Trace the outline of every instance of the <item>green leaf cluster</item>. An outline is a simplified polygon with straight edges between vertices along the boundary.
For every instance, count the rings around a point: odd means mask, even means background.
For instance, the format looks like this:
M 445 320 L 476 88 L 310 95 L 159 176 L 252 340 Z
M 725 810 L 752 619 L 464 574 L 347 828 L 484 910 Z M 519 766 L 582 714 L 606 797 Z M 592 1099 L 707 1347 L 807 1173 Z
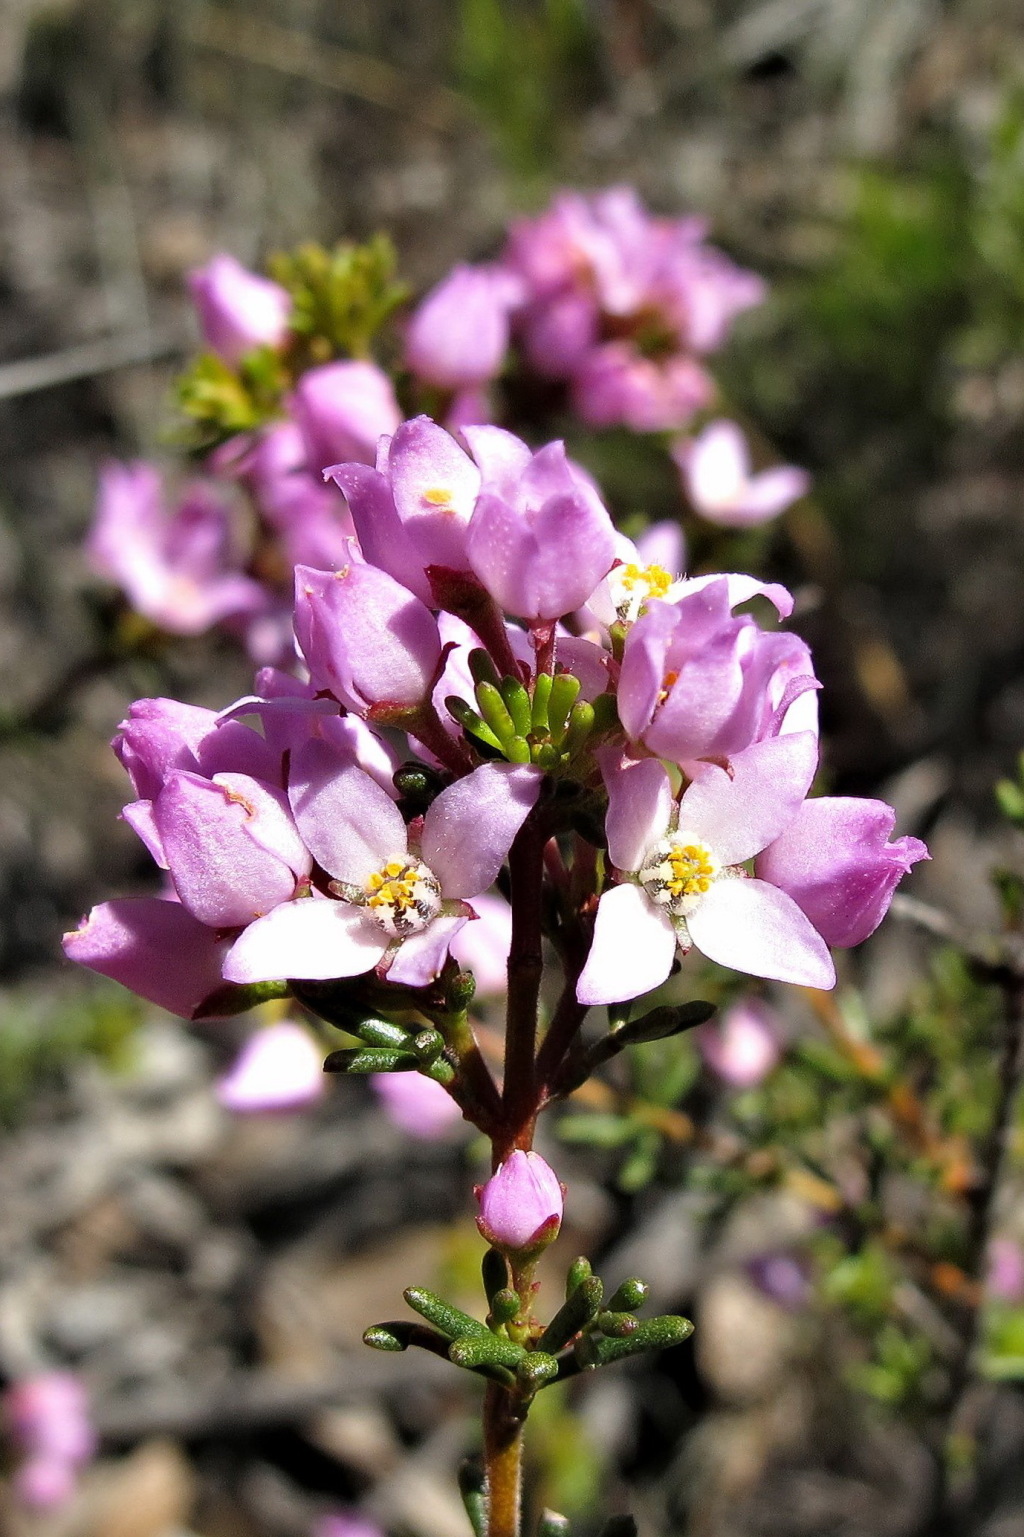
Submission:
M 385 324 L 409 296 L 409 287 L 396 277 L 397 259 L 393 244 L 385 234 L 378 234 L 365 244 L 340 243 L 331 250 L 310 241 L 292 251 L 274 254 L 268 264 L 271 276 L 291 293 L 293 301 L 292 329 L 303 342 L 311 362 L 323 363 L 336 358 L 365 359 L 371 357 L 372 344 Z

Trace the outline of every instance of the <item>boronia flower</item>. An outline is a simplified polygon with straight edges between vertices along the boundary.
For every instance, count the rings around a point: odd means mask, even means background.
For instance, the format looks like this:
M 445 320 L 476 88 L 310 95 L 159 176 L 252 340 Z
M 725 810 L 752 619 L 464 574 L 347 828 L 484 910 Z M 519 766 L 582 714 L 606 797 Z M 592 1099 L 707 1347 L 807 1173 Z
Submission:
M 514 837 L 538 798 L 542 775 L 531 767 L 486 763 L 442 791 L 427 810 L 418 840 L 406 825 L 395 802 L 377 782 L 324 741 L 311 740 L 297 753 L 291 773 L 290 798 L 298 829 L 307 847 L 330 879 L 331 897 L 313 893 L 280 904 L 243 930 L 224 962 L 223 977 L 237 983 L 285 978 L 326 979 L 357 975 L 385 963 L 389 980 L 413 986 L 427 985 L 441 969 L 451 940 L 474 912 L 467 904 L 493 884 Z
M 665 766 L 651 758 L 604 766 L 609 795 L 607 824 L 608 856 L 623 878 L 603 894 L 598 905 L 593 944 L 578 985 L 577 999 L 588 1005 L 625 1001 L 657 987 L 669 977 L 676 952 L 695 946 L 710 959 L 738 971 L 819 988 L 833 987 L 836 975 L 826 945 L 794 900 L 768 882 L 748 877 L 744 867 L 792 821 L 807 792 L 817 764 L 817 742 L 812 732 L 800 732 L 755 744 L 733 758 L 729 770 L 713 764 L 695 765 L 693 781 L 677 802 Z

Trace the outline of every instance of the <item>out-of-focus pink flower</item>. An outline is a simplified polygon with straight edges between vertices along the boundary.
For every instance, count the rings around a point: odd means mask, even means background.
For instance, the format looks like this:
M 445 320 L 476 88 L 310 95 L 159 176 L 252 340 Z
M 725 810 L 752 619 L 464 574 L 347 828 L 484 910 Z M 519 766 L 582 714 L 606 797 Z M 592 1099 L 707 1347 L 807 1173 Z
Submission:
M 244 1045 L 228 1072 L 217 1081 L 215 1091 L 218 1102 L 227 1110 L 242 1114 L 302 1109 L 318 1100 L 324 1093 L 323 1055 L 306 1029 L 299 1025 L 285 1021 L 256 1031 Z
M 248 270 L 229 254 L 218 254 L 203 267 L 189 273 L 188 282 L 206 343 L 229 364 L 236 365 L 249 351 L 261 346 L 280 347 L 287 336 L 292 304 L 290 293 L 278 284 Z
M 681 473 L 686 491 L 695 511 L 707 520 L 725 527 L 745 527 L 759 524 L 778 515 L 809 490 L 810 478 L 806 471 L 792 466 L 777 466 L 755 474 L 751 472 L 749 448 L 741 429 L 731 421 L 719 420 L 711 423 L 695 438 L 681 440 L 674 445 L 672 453 Z
M 462 1120 L 462 1114 L 455 1102 L 442 1086 L 418 1072 L 372 1074 L 370 1081 L 389 1119 L 409 1135 L 429 1142 L 444 1136 L 453 1125 Z
M 572 378 L 573 406 L 582 420 L 595 427 L 623 425 L 635 432 L 672 431 L 680 426 L 711 401 L 714 385 L 710 377 L 695 360 L 682 354 L 659 362 L 640 355 L 624 342 L 611 342 L 590 351 Z
M 807 1264 L 795 1255 L 784 1250 L 757 1255 L 748 1261 L 745 1268 L 749 1277 L 761 1292 L 787 1311 L 798 1312 L 806 1305 L 811 1295 L 812 1283 Z
M 909 835 L 887 842 L 895 824 L 895 812 L 883 802 L 858 798 L 822 797 L 807 801 L 780 835 L 756 857 L 756 874 L 789 894 L 831 946 L 847 947 L 859 944 L 875 930 L 887 911 L 897 884 L 916 862 L 930 857 L 924 842 Z
M 185 1018 L 191 1018 L 202 1002 L 221 986 L 221 966 L 231 942 L 198 920 L 180 902 L 155 898 L 127 898 L 99 904 L 84 917 L 79 928 L 64 935 L 63 948 L 68 958 L 124 985 L 143 998 Z
M 986 1290 L 991 1297 L 1006 1303 L 1017 1304 L 1024 1302 L 1024 1250 L 1017 1241 L 1006 1236 L 997 1236 L 991 1240 L 988 1250 L 985 1284 Z
M 316 367 L 303 374 L 289 400 L 291 414 L 302 435 L 308 464 L 312 473 L 319 474 L 329 466 L 346 460 L 374 464 L 380 438 L 395 432 L 403 418 L 390 379 L 376 364 L 362 361 L 343 361 Z
M 58 1507 L 73 1494 L 80 1469 L 95 1456 L 97 1440 L 91 1419 L 86 1391 L 79 1378 L 68 1372 L 52 1371 L 21 1378 L 4 1396 L 4 1417 L 10 1434 L 24 1457 L 15 1475 L 15 1489 L 24 1503 L 41 1509 Z
M 484 1239 L 495 1247 L 516 1255 L 529 1256 L 553 1241 L 560 1228 L 563 1211 L 563 1191 L 555 1173 L 540 1154 L 516 1149 L 478 1192 L 480 1207 L 478 1226 Z
M 696 1032 L 696 1041 L 701 1055 L 707 1066 L 729 1085 L 740 1090 L 756 1086 L 773 1070 L 779 1060 L 781 1049 L 778 1023 L 774 1011 L 757 999 L 747 998 L 731 1006 L 718 1018 L 710 1020 Z
M 386 1537 L 381 1527 L 364 1516 L 349 1512 L 327 1514 L 317 1519 L 311 1529 L 310 1537 Z
M 205 486 L 195 485 L 172 514 L 166 510 L 159 474 L 151 464 L 140 462 L 128 465 L 108 464 L 102 473 L 93 524 L 85 543 L 85 553 L 94 570 L 121 587 L 135 610 L 161 628 L 177 634 L 198 635 L 224 619 L 252 614 L 266 607 L 268 597 L 261 585 L 238 571 L 232 546 L 229 508 Z
M 459 265 L 422 300 L 410 319 L 405 340 L 405 359 L 411 371 L 427 382 L 446 390 L 461 390 L 486 383 L 500 372 L 509 341 L 509 309 L 518 297 L 520 285 L 502 267 Z
M 336 487 L 325 485 L 321 477 L 310 472 L 302 436 L 294 423 L 278 423 L 266 430 L 245 462 L 245 476 L 252 489 L 259 508 L 281 541 L 286 562 L 291 566 L 304 565 L 331 570 L 350 558 L 350 541 L 355 531 L 347 508 Z

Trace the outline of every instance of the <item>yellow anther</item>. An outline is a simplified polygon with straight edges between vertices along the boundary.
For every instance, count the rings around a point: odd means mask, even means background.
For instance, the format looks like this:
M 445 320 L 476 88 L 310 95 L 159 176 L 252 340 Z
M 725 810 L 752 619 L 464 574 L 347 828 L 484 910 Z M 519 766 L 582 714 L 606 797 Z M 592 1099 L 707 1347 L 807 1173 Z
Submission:
M 661 599 L 666 595 L 674 580 L 670 573 L 656 563 L 643 567 L 635 563 L 627 563 L 619 573 L 620 580 L 630 593 L 640 586 L 646 589 L 643 596 Z
M 451 491 L 444 487 L 434 487 L 423 490 L 422 499 L 429 504 L 441 508 L 451 508 Z

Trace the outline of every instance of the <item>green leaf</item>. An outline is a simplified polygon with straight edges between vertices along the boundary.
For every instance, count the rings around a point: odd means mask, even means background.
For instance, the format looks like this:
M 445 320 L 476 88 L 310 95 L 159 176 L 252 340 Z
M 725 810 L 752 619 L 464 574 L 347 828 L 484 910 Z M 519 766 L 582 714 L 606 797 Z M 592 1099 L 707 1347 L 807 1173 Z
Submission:
M 537 1528 L 537 1537 L 570 1537 L 571 1527 L 567 1517 L 551 1510 L 542 1511 Z
M 515 1370 L 521 1360 L 527 1354 L 524 1347 L 484 1330 L 482 1334 L 468 1335 L 454 1340 L 448 1351 L 448 1358 L 456 1365 L 466 1369 L 474 1370 L 481 1367 L 494 1366 Z
M 325 362 L 335 357 L 370 357 L 372 343 L 387 320 L 408 297 L 409 287 L 395 278 L 396 260 L 394 248 L 386 236 L 378 235 L 362 246 L 343 242 L 330 251 L 314 243 L 303 244 L 292 252 L 275 254 L 269 265 L 272 276 L 291 292 L 294 304 L 292 328 L 305 341 L 312 362 Z
M 449 1341 L 442 1335 L 419 1324 L 404 1320 L 396 1320 L 373 1325 L 364 1332 L 363 1341 L 368 1347 L 387 1353 L 403 1352 L 412 1346 L 417 1346 L 437 1355 L 447 1357 Z
M 604 1366 L 647 1350 L 664 1350 L 685 1341 L 693 1331 L 693 1324 L 687 1319 L 671 1314 L 639 1322 L 637 1328 L 627 1338 L 608 1338 L 586 1333 L 575 1346 L 577 1360 L 583 1368 Z
M 423 1316 L 450 1340 L 458 1340 L 470 1336 L 490 1336 L 490 1332 L 483 1323 L 443 1300 L 434 1293 L 423 1287 L 408 1287 L 403 1294 L 408 1305 Z
M 497 1293 L 508 1288 L 510 1278 L 507 1259 L 498 1249 L 488 1248 L 484 1255 L 481 1265 L 482 1276 L 485 1293 L 490 1305 Z
M 460 1465 L 458 1472 L 459 1491 L 475 1537 L 486 1537 L 487 1510 L 485 1476 L 479 1460 L 470 1458 L 463 1461 Z
M 607 1307 L 610 1312 L 635 1311 L 643 1304 L 649 1294 L 650 1286 L 640 1278 L 632 1277 L 623 1281 L 608 1301 Z
M 597 1276 L 589 1275 L 582 1278 L 550 1321 L 538 1341 L 538 1350 L 553 1354 L 560 1350 L 591 1323 L 601 1306 L 603 1298 L 603 1284 Z
M 268 1001 L 290 997 L 291 990 L 287 981 L 270 981 L 247 984 L 237 984 L 227 983 L 217 988 L 207 996 L 192 1014 L 194 1020 L 230 1017 L 253 1009 Z
M 558 1375 L 558 1363 L 553 1356 L 538 1350 L 527 1353 L 519 1362 L 516 1371 L 518 1380 L 527 1390 L 535 1391 L 555 1381 Z
M 331 1073 L 364 1074 L 401 1071 L 416 1071 L 420 1065 L 414 1055 L 399 1050 L 368 1047 L 333 1051 L 325 1059 L 324 1070 Z

